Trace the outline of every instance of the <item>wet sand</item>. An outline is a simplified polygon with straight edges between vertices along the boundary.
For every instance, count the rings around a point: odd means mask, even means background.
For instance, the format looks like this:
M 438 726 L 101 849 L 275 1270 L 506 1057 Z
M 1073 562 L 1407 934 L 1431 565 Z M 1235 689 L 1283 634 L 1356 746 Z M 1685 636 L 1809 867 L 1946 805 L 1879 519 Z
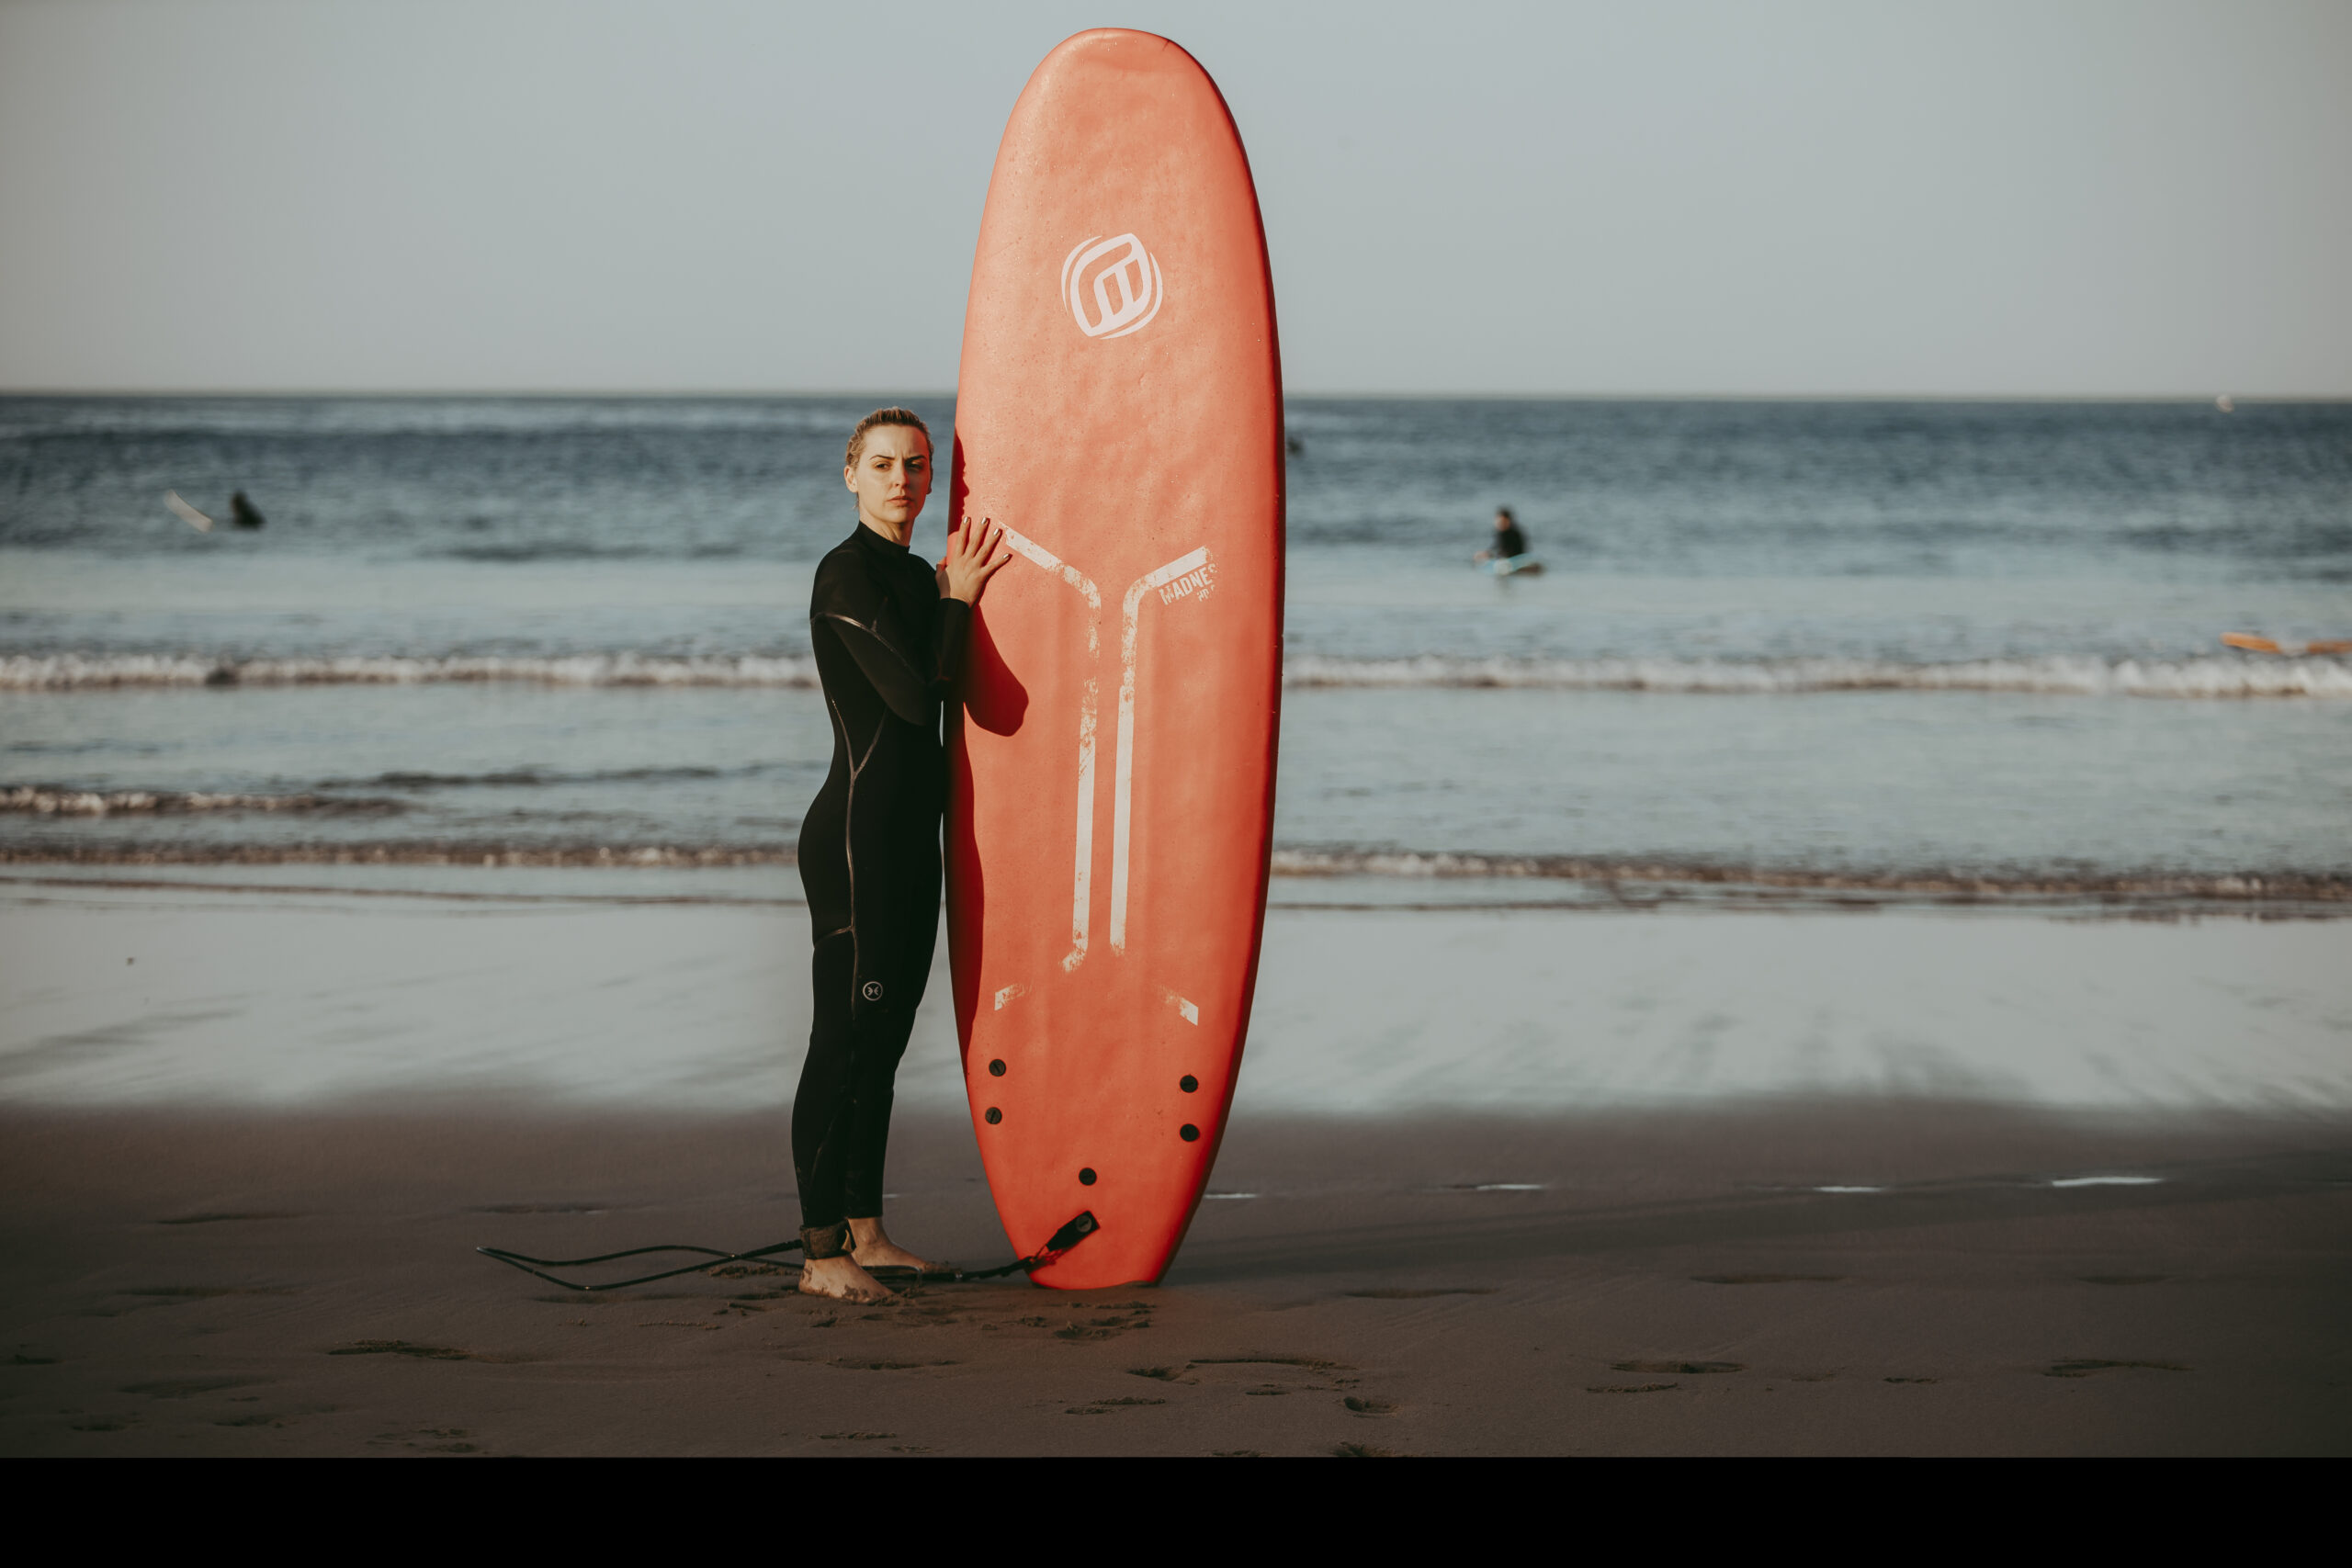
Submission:
M 480 1244 L 561 1258 L 672 1240 L 749 1249 L 795 1234 L 785 1116 L 805 1022 L 805 911 L 766 901 L 618 904 L 590 881 L 526 899 L 9 884 L 0 897 L 0 1451 L 10 1453 L 2335 1453 L 2352 1449 L 2351 921 L 2074 921 L 2002 914 L 1695 914 L 1474 909 L 1277 909 L 1235 1117 L 1191 1238 L 1163 1284 L 1064 1296 L 1019 1283 L 933 1284 L 877 1310 L 804 1302 L 788 1269 L 688 1279 L 612 1295 L 571 1295 L 476 1255 Z M 933 998 L 905 1070 L 890 1178 L 894 1233 L 915 1247 L 978 1266 L 1007 1258 L 963 1114 L 951 1023 Z
M 793 1295 L 789 1270 L 686 1279 L 608 1296 L 568 1295 L 472 1253 L 482 1243 L 560 1257 L 675 1239 L 748 1248 L 792 1234 L 781 1119 L 413 1106 L 396 1111 L 12 1111 L 0 1115 L 0 1447 L 11 1454 L 1113 1453 L 1352 1455 L 1520 1453 L 2344 1453 L 2352 1440 L 2352 1122 L 2340 1115 L 2127 1118 L 1880 1100 L 1589 1116 L 1303 1119 L 1238 1115 L 1220 1164 L 1213 1199 L 1164 1284 L 1065 1296 L 1016 1283 L 927 1286 L 884 1308 L 834 1308 Z M 894 1224 L 906 1241 L 976 1263 L 1004 1256 L 966 1123 L 903 1117 L 893 1158 Z
M 1471 908 L 1277 908 L 1271 911 L 1238 1102 L 1256 1112 L 1376 1117 L 1442 1107 L 1461 1112 L 1573 1111 L 1864 1095 L 2107 1111 L 2352 1111 L 2352 919 L 2100 919 L 1920 909 L 1755 913 Z M 501 1103 L 732 1112 L 788 1104 L 808 1025 L 807 909 L 777 900 L 628 902 L 619 877 L 544 873 L 532 895 L 255 891 L 217 867 L 213 886 L 107 886 L 0 875 L 0 1105 L 355 1105 L 422 1093 L 492 1097 Z M 946 1111 L 964 1103 L 943 943 L 898 1086 L 901 1108 Z

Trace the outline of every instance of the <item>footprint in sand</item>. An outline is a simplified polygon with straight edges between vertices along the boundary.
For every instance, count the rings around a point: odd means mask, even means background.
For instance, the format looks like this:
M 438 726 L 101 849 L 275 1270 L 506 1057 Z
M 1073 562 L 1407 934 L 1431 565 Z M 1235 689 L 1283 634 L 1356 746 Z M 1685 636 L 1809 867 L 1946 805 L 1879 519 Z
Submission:
M 1612 1370 L 1623 1372 L 1693 1375 L 1732 1373 L 1747 1371 L 1746 1364 L 1728 1361 L 1702 1360 L 1634 1360 L 1612 1364 Z
M 1342 1403 L 1347 1409 L 1360 1416 L 1385 1416 L 1394 1414 L 1396 1408 L 1393 1403 L 1351 1395 L 1345 1398 Z
M 171 1307 L 193 1302 L 241 1296 L 286 1297 L 298 1293 L 293 1289 L 282 1287 L 233 1287 L 162 1286 L 119 1290 L 108 1293 L 115 1296 L 130 1298 L 130 1304 L 109 1308 L 93 1308 L 90 1316 L 112 1317 L 152 1307 Z
M 325 1351 L 329 1356 L 394 1355 L 420 1359 L 455 1360 L 476 1359 L 471 1353 L 454 1348 L 417 1344 L 402 1340 L 371 1340 L 358 1341 Z
M 378 1434 L 370 1441 L 380 1443 L 397 1443 L 418 1451 L 459 1454 L 471 1454 L 485 1451 L 478 1446 L 463 1439 L 470 1436 L 467 1428 L 424 1428 L 411 1432 L 393 1431 Z M 446 1439 L 435 1442 L 419 1441 L 418 1438 Z
M 156 1380 L 120 1386 L 119 1393 L 141 1394 L 156 1400 L 180 1400 L 234 1388 L 260 1384 L 272 1380 L 256 1377 L 224 1376 Z
M 1167 1400 L 1155 1398 L 1120 1397 L 1095 1401 L 1084 1405 L 1069 1407 L 1065 1414 L 1085 1416 L 1106 1415 L 1118 1408 L 1160 1405 L 1167 1404 Z
M 2128 1370 L 2155 1370 L 2170 1371 L 2186 1371 L 2193 1370 L 2183 1364 L 2159 1360 L 2080 1359 L 2054 1362 L 2043 1371 L 2043 1376 L 2075 1379 L 2088 1377 L 2099 1371 Z

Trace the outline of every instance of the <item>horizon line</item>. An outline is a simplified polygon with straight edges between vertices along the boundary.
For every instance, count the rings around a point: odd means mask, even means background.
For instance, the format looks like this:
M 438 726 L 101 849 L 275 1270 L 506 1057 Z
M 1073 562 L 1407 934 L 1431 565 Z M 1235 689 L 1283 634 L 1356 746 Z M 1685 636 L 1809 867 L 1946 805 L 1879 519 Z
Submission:
M 1842 402 L 2211 404 L 2227 396 L 2233 403 L 2352 403 L 2352 389 L 2335 392 L 2220 391 L 2211 392 L 1853 392 L 1331 390 L 1284 388 L 1284 400 L 1335 401 Z M 589 400 L 768 400 L 786 399 L 915 399 L 953 400 L 958 394 L 954 389 L 887 391 L 869 389 L 645 389 L 571 388 L 429 389 L 300 388 L 248 389 L 193 388 L 0 388 L 0 399 L 175 399 Z

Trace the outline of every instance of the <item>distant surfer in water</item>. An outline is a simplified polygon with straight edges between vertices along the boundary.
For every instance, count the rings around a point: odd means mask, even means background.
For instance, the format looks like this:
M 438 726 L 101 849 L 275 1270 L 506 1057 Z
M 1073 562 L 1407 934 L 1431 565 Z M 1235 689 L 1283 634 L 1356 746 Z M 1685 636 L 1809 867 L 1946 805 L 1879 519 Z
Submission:
M 1495 537 L 1492 547 L 1477 552 L 1472 558 L 1480 563 L 1511 560 L 1528 554 L 1528 545 L 1510 508 L 1504 506 L 1498 508 L 1493 524 Z
M 1003 533 L 984 523 L 952 532 L 936 570 L 910 553 L 911 532 L 933 482 L 932 443 L 922 419 L 895 406 L 866 415 L 849 438 L 843 478 L 857 499 L 857 528 L 820 562 L 810 604 L 811 641 L 835 739 L 831 773 L 802 824 L 797 860 L 813 924 L 814 1024 L 792 1114 L 793 1154 L 802 1214 L 803 1292 L 863 1303 L 890 1296 L 866 1267 L 932 1267 L 887 1237 L 882 1222 L 883 1173 L 895 1077 L 932 964 L 942 886 L 940 830 L 946 790 L 940 705 L 956 700 L 975 603 L 1011 554 L 997 550 Z

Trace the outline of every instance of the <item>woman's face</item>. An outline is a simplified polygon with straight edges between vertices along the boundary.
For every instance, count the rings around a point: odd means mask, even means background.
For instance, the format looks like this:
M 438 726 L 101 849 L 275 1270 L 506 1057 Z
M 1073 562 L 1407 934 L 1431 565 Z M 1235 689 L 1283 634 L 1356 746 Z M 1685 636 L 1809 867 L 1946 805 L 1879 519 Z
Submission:
M 922 433 L 910 426 L 883 424 L 868 431 L 857 464 L 843 470 L 848 488 L 857 494 L 861 516 L 903 531 L 921 514 L 933 482 L 932 454 L 929 441 Z

